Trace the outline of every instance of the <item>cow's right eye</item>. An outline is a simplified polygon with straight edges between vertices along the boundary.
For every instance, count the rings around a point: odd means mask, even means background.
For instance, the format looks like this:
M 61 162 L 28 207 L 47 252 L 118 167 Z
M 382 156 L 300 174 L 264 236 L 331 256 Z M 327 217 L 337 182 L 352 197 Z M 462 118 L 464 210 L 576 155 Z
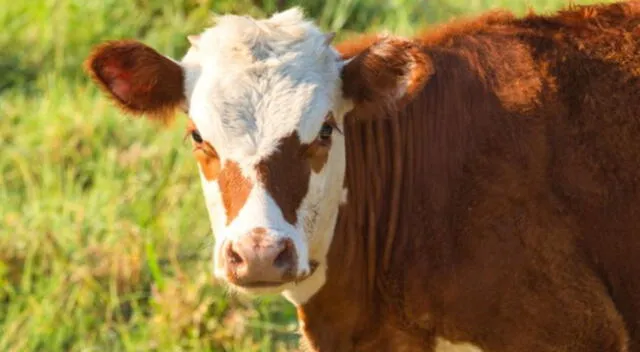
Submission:
M 193 130 L 191 133 L 191 136 L 194 142 L 199 144 L 203 142 L 203 140 L 201 136 L 197 130 Z

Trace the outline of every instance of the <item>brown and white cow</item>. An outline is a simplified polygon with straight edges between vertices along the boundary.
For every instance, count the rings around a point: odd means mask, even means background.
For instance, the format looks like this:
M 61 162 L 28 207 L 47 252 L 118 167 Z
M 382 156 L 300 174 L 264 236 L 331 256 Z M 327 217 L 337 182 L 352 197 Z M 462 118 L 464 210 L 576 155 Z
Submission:
M 640 3 L 636 2 L 572 8 L 553 15 L 516 18 L 502 11 L 432 29 L 412 39 L 373 35 L 333 47 L 330 39 L 295 8 L 262 20 L 226 15 L 200 35 L 188 37 L 193 46 L 181 62 L 174 61 L 135 41 L 111 41 L 96 48 L 86 63 L 92 77 L 124 111 L 158 120 L 169 120 L 180 108 L 186 111 L 216 243 L 214 254 L 215 276 L 248 293 L 281 292 L 298 308 L 305 347 L 320 351 L 640 351 Z

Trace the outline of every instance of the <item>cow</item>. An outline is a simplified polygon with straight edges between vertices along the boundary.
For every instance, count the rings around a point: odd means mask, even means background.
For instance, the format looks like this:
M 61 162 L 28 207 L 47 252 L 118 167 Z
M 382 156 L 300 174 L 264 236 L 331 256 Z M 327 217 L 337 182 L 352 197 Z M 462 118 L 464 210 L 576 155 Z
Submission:
M 295 7 L 261 19 L 235 15 L 220 15 L 209 29 L 188 37 L 191 47 L 179 62 L 135 40 L 111 40 L 96 46 L 85 62 L 87 71 L 100 88 L 127 114 L 165 123 L 184 110 L 214 236 L 213 274 L 234 289 L 249 294 L 282 293 L 297 309 L 304 349 L 318 351 L 526 351 L 640 352 L 640 1 L 568 7 L 553 13 L 517 16 L 500 10 L 427 28 L 408 38 L 386 34 L 366 34 L 338 44 Z

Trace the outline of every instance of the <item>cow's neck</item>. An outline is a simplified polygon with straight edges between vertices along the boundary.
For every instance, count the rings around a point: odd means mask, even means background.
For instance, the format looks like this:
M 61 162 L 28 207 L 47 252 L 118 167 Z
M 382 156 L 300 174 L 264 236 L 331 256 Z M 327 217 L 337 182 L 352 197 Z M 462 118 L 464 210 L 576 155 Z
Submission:
M 344 230 L 344 209 L 340 215 L 332 243 L 327 258 L 326 275 L 319 290 L 304 303 L 298 306 L 298 316 L 303 336 L 303 345 L 308 345 L 307 349 L 311 351 L 352 351 L 353 340 L 359 332 L 371 323 L 379 307 L 374 307 L 371 303 L 377 300 L 374 297 L 376 291 L 371 289 L 367 276 L 367 267 L 368 257 L 366 251 L 366 239 L 360 234 L 356 233 L 348 234 Z
M 425 238 L 415 239 L 408 234 L 408 216 L 415 213 L 407 208 L 413 201 L 407 193 L 416 177 L 409 172 L 416 172 L 402 163 L 407 161 L 406 148 L 401 139 L 402 127 L 389 120 L 365 123 L 346 127 L 347 145 L 347 169 L 346 184 L 348 191 L 348 200 L 341 207 L 332 242 L 327 257 L 326 280 L 320 289 L 303 304 L 298 306 L 299 322 L 310 350 L 333 351 L 352 351 L 354 343 L 360 345 L 374 342 L 386 333 L 378 329 L 388 329 L 389 322 L 402 328 L 405 324 L 402 300 L 404 295 L 405 273 L 401 270 L 391 270 L 395 262 L 411 267 L 406 249 L 428 244 L 419 242 Z M 429 269 L 428 258 L 421 258 L 421 269 Z M 426 276 L 430 273 L 424 271 L 420 274 Z M 387 271 L 392 271 L 394 275 L 386 275 Z

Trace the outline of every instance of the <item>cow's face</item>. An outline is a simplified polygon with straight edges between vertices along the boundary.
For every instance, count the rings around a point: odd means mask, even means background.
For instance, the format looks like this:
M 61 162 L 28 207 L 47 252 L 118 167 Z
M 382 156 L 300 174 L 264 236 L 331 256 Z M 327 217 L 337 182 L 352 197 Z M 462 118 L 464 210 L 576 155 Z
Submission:
M 214 271 L 217 277 L 243 289 L 256 292 L 282 290 L 304 280 L 314 272 L 322 262 L 330 242 L 341 196 L 345 164 L 344 139 L 340 132 L 344 110 L 340 95 L 340 71 L 342 63 L 337 53 L 329 46 L 330 38 L 308 25 L 301 25 L 299 12 L 289 12 L 260 22 L 240 17 L 224 17 L 214 27 L 191 39 L 192 47 L 181 63 L 189 73 L 186 88 L 191 133 L 216 243 L 214 251 Z
M 330 45 L 331 38 L 303 19 L 301 12 L 294 8 L 264 20 L 235 16 L 223 16 L 215 26 L 190 39 L 192 46 L 181 62 L 175 62 L 136 42 L 114 42 L 100 46 L 86 63 L 94 78 L 126 112 L 146 114 L 153 118 L 165 118 L 180 107 L 189 113 L 188 127 L 216 242 L 214 252 L 214 271 L 216 276 L 246 292 L 286 292 L 292 300 L 301 301 L 317 290 L 324 280 L 327 252 L 333 236 L 340 203 L 346 201 L 347 191 L 343 186 L 345 173 L 345 137 L 342 132 L 345 113 L 358 103 L 369 100 L 403 97 L 419 83 L 415 71 L 416 59 L 405 53 L 406 42 L 386 42 L 346 63 Z

